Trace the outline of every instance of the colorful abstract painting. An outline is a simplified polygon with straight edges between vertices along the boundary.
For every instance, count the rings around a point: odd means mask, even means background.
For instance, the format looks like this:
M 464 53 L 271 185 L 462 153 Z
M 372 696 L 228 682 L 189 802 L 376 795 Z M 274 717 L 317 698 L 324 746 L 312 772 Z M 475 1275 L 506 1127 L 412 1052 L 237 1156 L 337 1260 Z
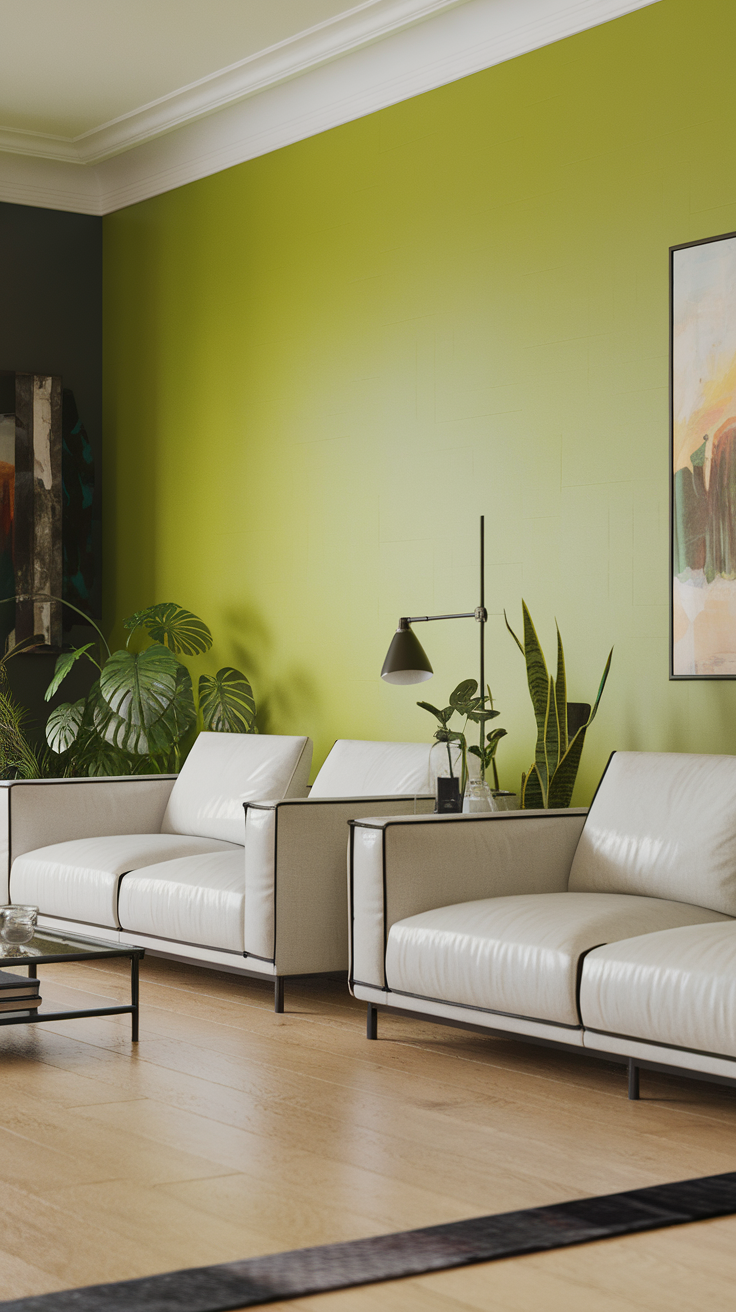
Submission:
M 675 678 L 736 678 L 736 233 L 671 250 L 672 376 L 672 617 L 671 676 Z

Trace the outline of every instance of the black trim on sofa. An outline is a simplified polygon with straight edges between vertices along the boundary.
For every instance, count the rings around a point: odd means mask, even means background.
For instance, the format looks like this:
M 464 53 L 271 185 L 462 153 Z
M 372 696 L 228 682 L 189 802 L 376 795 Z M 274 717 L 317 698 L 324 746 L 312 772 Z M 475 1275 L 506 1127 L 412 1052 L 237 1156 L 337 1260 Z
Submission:
M 686 1052 L 713 1059 L 731 1062 L 736 1068 L 736 1057 L 720 1053 L 714 1053 L 707 1050 L 695 1049 L 656 1040 L 642 1038 L 634 1035 L 603 1031 L 591 1026 L 583 1026 L 588 1032 L 597 1034 L 603 1037 L 611 1037 L 622 1041 L 638 1043 L 675 1052 Z
M 368 1001 L 367 1006 L 367 1039 L 377 1040 L 377 1020 L 379 1010 L 385 1014 L 461 1029 L 479 1035 L 537 1045 L 612 1063 L 626 1067 L 628 1071 L 628 1100 L 639 1100 L 639 1071 L 644 1070 L 716 1084 L 736 1090 L 736 1078 L 631 1056 L 625 1054 L 570 1044 L 552 1038 L 524 1034 L 510 1030 L 501 1030 L 468 1022 L 392 1006 L 378 1001 Z M 650 1040 L 641 1040 L 594 1030 L 590 1027 L 580 1027 L 606 1037 L 617 1037 L 626 1041 L 648 1043 L 653 1047 L 668 1047 L 671 1051 L 696 1052 L 700 1055 L 736 1062 L 734 1058 L 721 1058 L 721 1054 L 712 1054 L 693 1049 L 677 1048 L 673 1045 L 657 1044 Z M 375 984 L 364 987 L 376 988 Z
M 268 802 L 247 802 L 243 804 L 246 824 L 248 807 L 268 811 L 275 811 L 274 840 L 274 920 L 273 957 L 265 957 L 246 951 L 244 955 L 275 964 L 277 949 L 278 864 L 278 842 L 279 812 L 282 807 L 294 806 L 307 804 L 311 807 L 322 805 L 346 804 L 355 803 L 360 805 L 376 802 L 382 803 L 394 801 L 416 802 L 430 800 L 431 794 L 404 794 L 378 795 L 364 797 L 286 798 Z M 346 823 L 351 826 L 354 821 L 350 819 Z M 351 875 L 352 873 L 352 845 L 351 847 Z
M 485 814 L 453 814 L 433 817 L 427 813 L 413 817 L 387 817 L 384 823 L 370 824 L 359 818 L 348 820 L 351 833 L 349 847 L 349 884 L 350 906 L 349 929 L 350 936 L 349 949 L 350 962 L 348 980 L 349 987 L 362 983 L 367 987 L 377 988 L 387 991 L 386 958 L 388 933 L 387 924 L 387 901 L 386 840 L 382 841 L 383 923 L 384 930 L 383 971 L 384 985 L 354 980 L 353 972 L 354 950 L 354 831 L 355 826 L 382 830 L 385 835 L 389 828 L 404 827 L 431 822 L 443 824 L 460 822 L 464 824 L 543 819 L 561 819 L 569 816 L 571 812 L 578 815 L 587 813 L 590 808 L 566 808 L 562 809 L 509 812 L 497 812 Z
M 575 1025 L 515 1013 L 511 1013 L 474 1004 L 465 1004 L 446 999 L 430 997 L 399 989 L 387 987 L 386 991 L 392 995 L 401 996 L 429 1002 L 439 1005 L 468 1009 L 468 1010 L 485 1014 L 502 1016 L 511 1019 L 516 1019 L 536 1024 L 548 1025 L 553 1027 L 577 1032 L 583 1029 L 582 1023 Z M 364 985 L 364 987 L 376 987 L 369 985 Z

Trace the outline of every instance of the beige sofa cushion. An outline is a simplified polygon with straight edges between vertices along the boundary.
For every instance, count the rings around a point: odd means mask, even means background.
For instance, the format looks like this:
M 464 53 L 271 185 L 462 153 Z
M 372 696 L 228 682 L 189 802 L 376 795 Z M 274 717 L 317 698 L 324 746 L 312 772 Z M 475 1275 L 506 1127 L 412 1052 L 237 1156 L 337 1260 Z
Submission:
M 310 791 L 310 798 L 381 797 L 396 795 L 428 794 L 434 791 L 432 768 L 434 757 L 431 743 L 386 742 L 362 740 L 337 740 L 321 768 Z
M 163 832 L 199 835 L 241 844 L 245 841 L 244 802 L 306 796 L 312 752 L 312 741 L 306 737 L 202 732 L 198 737 L 173 788 L 164 816 L 162 827 Z
M 682 903 L 630 896 L 564 892 L 500 897 L 463 903 L 424 912 L 394 923 L 389 932 L 386 956 L 386 981 L 391 991 L 575 1027 L 580 1024 L 576 999 L 579 961 L 586 952 L 600 944 L 677 926 L 725 919 L 716 913 Z
M 707 1053 L 736 1057 L 736 922 L 684 927 L 612 944 L 597 949 L 584 960 L 579 1003 L 584 1024 L 597 1031 Z
M 736 915 L 736 757 L 686 754 L 617 752 L 613 755 L 590 810 L 571 868 L 569 887 L 571 891 L 623 893 L 695 903 L 729 915 Z
M 232 845 L 219 840 L 172 834 L 127 835 L 79 839 L 40 848 L 17 858 L 13 865 L 10 880 L 10 894 L 13 901 L 38 906 L 43 914 L 101 926 L 118 928 L 117 909 L 118 883 L 126 872 L 179 857 L 232 850 Z M 241 867 L 243 849 L 239 848 Z
M 245 888 L 244 852 L 241 848 L 230 851 L 184 857 L 130 873 L 122 881 L 119 898 L 119 921 L 123 931 L 156 936 L 165 939 L 243 953 Z

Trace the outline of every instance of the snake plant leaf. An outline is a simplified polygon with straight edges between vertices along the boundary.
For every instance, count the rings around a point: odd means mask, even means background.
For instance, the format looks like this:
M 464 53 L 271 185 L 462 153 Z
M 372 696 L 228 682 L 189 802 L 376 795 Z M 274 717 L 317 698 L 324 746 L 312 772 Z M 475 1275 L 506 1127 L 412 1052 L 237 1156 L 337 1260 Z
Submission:
M 504 611 L 504 618 L 507 629 L 513 638 L 522 655 L 525 655 L 524 647 L 512 628 L 509 623 L 505 610 Z
M 164 602 L 152 606 L 143 611 L 138 612 L 125 621 L 125 627 L 131 629 L 142 627 L 148 632 L 155 642 L 161 644 L 176 654 L 193 655 L 202 654 L 212 647 L 212 635 L 207 625 L 191 612 L 172 602 Z
M 548 780 L 552 779 L 559 763 L 561 754 L 560 749 L 560 729 L 554 679 L 550 677 L 549 682 L 549 695 L 545 737 L 545 760 Z
M 524 624 L 524 653 L 526 662 L 528 685 L 539 729 L 546 719 L 549 690 L 549 676 L 540 643 L 526 603 L 522 601 Z
M 106 663 L 100 675 L 99 687 L 102 704 L 95 709 L 95 728 L 106 741 L 125 751 L 137 754 L 166 750 L 172 743 L 171 718 L 165 723 L 164 718 L 177 694 L 177 678 L 180 665 L 171 652 L 161 645 L 153 645 L 137 655 L 123 649 L 115 652 Z
M 595 717 L 602 694 L 607 680 L 611 665 L 613 651 L 613 647 L 610 652 L 605 666 L 594 705 L 590 715 L 586 726 L 590 724 Z
M 544 790 L 535 763 L 530 769 L 527 775 L 522 776 L 521 805 L 523 809 L 546 809 L 546 799 Z
M 57 660 L 53 677 L 46 690 L 44 697 L 46 701 L 50 701 L 75 664 L 94 644 L 90 643 L 69 652 L 61 653 Z
M 82 726 L 86 700 L 82 699 L 74 703 L 64 703 L 53 710 L 49 715 L 46 726 L 46 741 L 51 750 L 60 755 L 69 750 L 77 740 Z
M 548 806 L 552 809 L 566 808 L 570 806 L 573 792 L 585 739 L 587 724 L 576 733 L 560 763 L 550 784 L 548 795 Z
M 556 623 L 557 645 L 557 673 L 555 682 L 557 714 L 559 730 L 560 748 L 560 756 L 564 755 L 568 745 L 566 673 L 565 668 L 564 651 L 559 628 Z
M 202 675 L 199 681 L 199 700 L 205 729 L 221 732 L 253 733 L 255 725 L 255 702 L 251 685 L 243 673 L 231 667 L 224 667 L 213 677 Z
M 542 791 L 546 792 L 549 776 L 547 756 L 547 735 L 550 707 L 554 700 L 552 682 L 551 678 L 547 683 L 546 697 L 541 719 L 537 718 L 538 730 L 535 751 L 535 765 L 537 770 Z

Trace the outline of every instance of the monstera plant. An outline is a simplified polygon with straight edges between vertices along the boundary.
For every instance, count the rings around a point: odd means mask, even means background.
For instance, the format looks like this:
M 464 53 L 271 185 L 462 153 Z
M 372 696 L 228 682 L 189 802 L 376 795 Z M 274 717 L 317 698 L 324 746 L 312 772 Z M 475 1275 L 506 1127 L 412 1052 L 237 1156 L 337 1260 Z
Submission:
M 212 647 L 211 631 L 198 617 L 173 602 L 164 602 L 135 613 L 123 622 L 129 636 L 125 647 L 112 653 L 103 635 L 98 631 L 106 656 L 97 661 L 94 642 L 61 654 L 45 696 L 48 701 L 58 690 L 78 660 L 89 660 L 100 672 L 86 698 L 58 706 L 48 717 L 46 734 L 48 744 L 58 761 L 58 773 L 90 775 L 178 771 L 199 729 L 242 733 L 255 732 L 255 701 L 247 676 L 230 667 L 221 668 L 215 676 L 200 675 L 196 698 L 190 672 L 178 657 L 202 655 Z M 131 640 L 143 637 L 151 641 L 141 650 L 131 650 Z
M 524 633 L 523 645 L 506 619 L 506 625 L 525 659 L 528 685 L 537 725 L 537 739 L 534 764 L 522 776 L 520 806 L 526 809 L 566 808 L 570 806 L 587 729 L 595 717 L 611 665 L 612 649 L 607 659 L 594 705 L 586 721 L 570 739 L 568 732 L 566 679 L 564 652 L 561 636 L 557 628 L 557 661 L 556 678 L 549 675 L 543 652 L 536 631 L 526 604 L 522 600 Z

